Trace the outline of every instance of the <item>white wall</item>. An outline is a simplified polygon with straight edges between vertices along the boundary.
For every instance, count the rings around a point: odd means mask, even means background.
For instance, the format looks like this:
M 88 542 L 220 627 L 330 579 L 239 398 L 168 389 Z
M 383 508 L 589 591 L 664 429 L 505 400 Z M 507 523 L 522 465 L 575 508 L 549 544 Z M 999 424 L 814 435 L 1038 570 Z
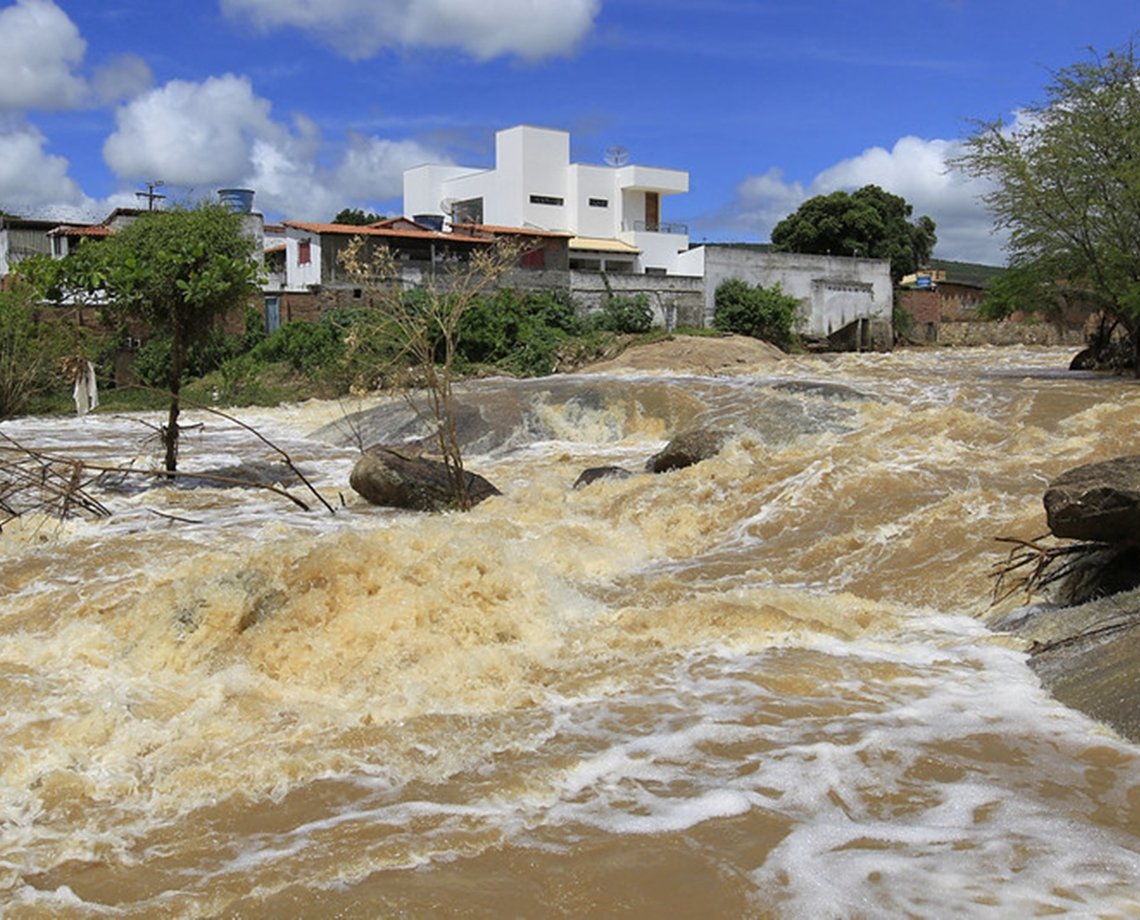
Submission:
M 738 278 L 752 285 L 771 287 L 779 283 L 783 292 L 803 301 L 805 323 L 800 331 L 814 335 L 827 336 L 858 318 L 877 317 L 889 321 L 892 315 L 893 291 L 887 260 L 770 252 L 746 246 L 712 245 L 699 248 L 704 262 L 706 323 L 712 325 L 716 287 L 727 279 Z M 687 255 L 682 262 L 687 265 L 695 264 L 697 256 Z
M 311 285 L 321 284 L 321 239 L 319 234 L 290 226 L 286 230 L 286 286 L 288 290 L 295 291 L 304 290 Z M 310 263 L 301 265 L 298 260 L 299 243 L 306 239 L 310 241 Z

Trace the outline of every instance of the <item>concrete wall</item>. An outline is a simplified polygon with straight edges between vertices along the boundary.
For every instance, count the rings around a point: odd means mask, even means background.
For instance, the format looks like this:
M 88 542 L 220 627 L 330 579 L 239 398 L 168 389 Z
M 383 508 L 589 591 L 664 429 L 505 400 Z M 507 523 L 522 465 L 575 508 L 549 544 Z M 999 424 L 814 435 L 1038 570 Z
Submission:
M 870 318 L 890 322 L 893 304 L 893 289 L 887 260 L 772 252 L 749 246 L 713 245 L 699 247 L 705 280 L 705 325 L 712 325 L 716 287 L 725 280 L 738 278 L 752 285 L 770 287 L 779 284 L 783 292 L 801 300 L 803 324 L 799 332 L 825 338 L 860 318 Z M 691 271 L 695 266 L 696 257 L 690 257 L 684 262 Z

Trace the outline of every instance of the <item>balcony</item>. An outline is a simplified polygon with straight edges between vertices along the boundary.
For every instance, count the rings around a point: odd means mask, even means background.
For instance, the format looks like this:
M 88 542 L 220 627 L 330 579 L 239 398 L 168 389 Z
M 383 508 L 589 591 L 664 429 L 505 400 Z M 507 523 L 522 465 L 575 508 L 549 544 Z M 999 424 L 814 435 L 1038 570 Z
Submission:
M 669 222 L 636 220 L 633 228 L 635 232 L 645 232 L 671 234 L 688 235 L 688 228 L 685 224 Z

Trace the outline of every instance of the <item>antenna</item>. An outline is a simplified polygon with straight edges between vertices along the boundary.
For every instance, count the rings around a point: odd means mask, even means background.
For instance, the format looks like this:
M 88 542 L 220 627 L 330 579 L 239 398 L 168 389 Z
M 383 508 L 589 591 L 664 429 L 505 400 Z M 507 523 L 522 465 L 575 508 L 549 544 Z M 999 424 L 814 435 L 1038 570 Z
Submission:
M 140 198 L 146 198 L 148 203 L 147 211 L 154 211 L 154 204 L 156 200 L 166 199 L 165 195 L 155 192 L 155 189 L 164 186 L 164 181 L 160 180 L 145 182 L 147 188 L 147 192 L 135 192 L 136 196 Z
M 617 168 L 625 165 L 629 162 L 630 156 L 628 149 L 620 145 L 612 145 L 607 147 L 604 153 L 604 160 L 607 165 Z

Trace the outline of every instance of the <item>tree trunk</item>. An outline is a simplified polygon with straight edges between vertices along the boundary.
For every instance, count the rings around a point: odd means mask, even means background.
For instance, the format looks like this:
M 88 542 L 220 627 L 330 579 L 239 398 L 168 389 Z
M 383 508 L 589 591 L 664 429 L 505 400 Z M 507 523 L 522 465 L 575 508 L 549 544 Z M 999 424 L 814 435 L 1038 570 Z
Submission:
M 181 380 L 185 358 L 185 345 L 181 330 L 176 327 L 173 332 L 172 340 L 169 385 L 171 397 L 167 423 L 163 430 L 163 442 L 165 449 L 165 470 L 172 473 L 176 472 L 179 436 L 180 392 Z

